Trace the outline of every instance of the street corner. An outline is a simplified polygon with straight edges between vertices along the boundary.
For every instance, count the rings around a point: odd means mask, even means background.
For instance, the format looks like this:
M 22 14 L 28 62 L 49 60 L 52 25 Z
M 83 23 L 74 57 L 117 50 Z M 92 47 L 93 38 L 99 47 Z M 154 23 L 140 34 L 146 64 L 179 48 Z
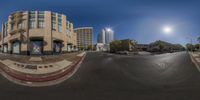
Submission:
M 78 69 L 84 58 L 86 54 L 85 52 L 77 52 L 75 53 L 71 53 L 59 55 L 51 56 L 39 56 L 35 57 L 25 56 L 18 56 L 8 55 L 3 59 L 0 60 L 0 65 L 1 73 L 4 77 L 13 82 L 21 85 L 30 86 L 38 86 L 36 87 L 43 86 L 47 86 L 54 85 L 60 83 L 64 81 L 73 75 Z

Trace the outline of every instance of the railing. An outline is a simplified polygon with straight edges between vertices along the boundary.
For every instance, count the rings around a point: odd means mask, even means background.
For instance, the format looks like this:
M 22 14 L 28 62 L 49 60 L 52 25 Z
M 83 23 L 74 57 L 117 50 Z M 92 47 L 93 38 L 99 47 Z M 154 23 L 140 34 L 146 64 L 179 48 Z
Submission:
M 22 33 L 26 32 L 26 29 L 24 28 L 18 28 L 20 29 L 13 30 L 8 33 L 11 35 L 13 35 L 17 33 Z

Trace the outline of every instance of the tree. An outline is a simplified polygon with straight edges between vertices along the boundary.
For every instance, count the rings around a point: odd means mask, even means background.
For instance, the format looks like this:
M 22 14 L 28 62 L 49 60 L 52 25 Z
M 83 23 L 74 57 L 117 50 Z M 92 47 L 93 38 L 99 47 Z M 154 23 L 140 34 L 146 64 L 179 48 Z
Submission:
M 174 44 L 173 46 L 172 44 L 172 50 L 179 51 L 185 50 L 184 49 L 184 47 L 182 45 L 178 44 Z
M 187 50 L 191 51 L 195 48 L 194 47 L 192 44 L 188 43 L 186 45 Z
M 197 40 L 199 43 L 199 50 L 200 48 L 200 37 L 198 37 Z
M 112 52 L 116 52 L 121 50 L 122 46 L 121 45 L 121 41 L 119 40 L 115 40 L 111 42 L 110 45 L 110 51 Z
M 200 49 L 200 44 L 195 44 L 194 47 L 196 49 Z
M 79 50 L 84 50 L 84 46 L 82 45 L 80 45 Z
M 87 50 L 92 50 L 92 45 L 89 45 L 87 48 Z
M 157 44 L 158 46 L 160 51 L 164 51 L 163 50 L 165 46 L 163 42 L 159 40 L 158 42 L 157 40 Z

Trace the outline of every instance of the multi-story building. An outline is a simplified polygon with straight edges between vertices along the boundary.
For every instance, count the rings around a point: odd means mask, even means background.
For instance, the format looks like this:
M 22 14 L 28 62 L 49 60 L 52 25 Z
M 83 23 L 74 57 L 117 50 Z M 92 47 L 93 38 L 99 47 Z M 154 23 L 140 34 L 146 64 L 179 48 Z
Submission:
M 99 48 L 102 48 L 103 47 L 103 49 L 101 50 L 105 51 L 109 51 L 110 47 L 109 45 L 111 41 L 112 42 L 114 39 L 114 31 L 112 29 L 108 28 L 103 28 L 105 29 L 102 29 L 101 33 L 99 33 L 97 38 L 98 38 L 97 44 L 98 43 L 99 44 L 100 42 L 101 45 L 96 45 L 98 49 Z M 102 46 L 102 43 L 104 45 Z
M 105 44 L 105 31 L 106 30 L 102 29 L 101 33 L 98 34 L 98 39 L 97 43 L 100 43 Z
M 91 50 L 93 48 L 92 44 L 93 46 L 92 42 L 93 32 L 93 28 L 91 27 L 79 27 L 81 28 L 76 28 L 75 27 L 74 32 L 77 33 L 77 46 L 79 50 Z
M 108 44 L 114 40 L 114 31 L 112 29 L 108 28 L 103 28 L 105 29 L 102 29 L 101 33 L 98 34 L 98 41 L 97 42 L 99 43 Z
M 1 51 L 5 53 L 18 54 L 32 55 L 37 54 L 55 54 L 67 52 L 77 47 L 76 39 L 76 35 L 74 32 L 73 28 L 73 24 L 68 21 L 65 15 L 48 11 L 17 11 L 19 12 L 15 12 L 10 15 L 9 14 L 8 21 L 4 23 L 3 22 L 2 28 L 1 41 L 0 43 Z
M 109 28 L 105 28 L 104 31 L 105 29 L 105 44 L 110 44 L 110 41 L 111 43 L 114 39 L 114 31 L 113 30 Z
M 145 51 L 149 50 L 149 44 L 136 44 L 136 46 L 137 50 L 141 51 Z

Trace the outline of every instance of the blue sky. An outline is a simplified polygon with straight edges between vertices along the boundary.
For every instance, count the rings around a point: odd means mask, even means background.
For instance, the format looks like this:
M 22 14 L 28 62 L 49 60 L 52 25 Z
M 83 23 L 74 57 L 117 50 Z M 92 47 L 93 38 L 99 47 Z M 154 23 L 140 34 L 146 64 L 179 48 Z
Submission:
M 123 39 L 128 38 L 137 40 L 140 43 L 148 43 L 152 42 L 156 40 L 162 40 L 175 43 L 185 44 L 190 41 L 189 37 L 193 39 L 193 43 L 197 43 L 196 39 L 200 34 L 200 0 L 1 0 L 0 5 L 0 23 L 1 23 L 7 20 L 7 16 L 12 12 L 19 10 L 48 10 L 58 12 L 67 15 L 68 19 L 69 20 L 74 23 L 74 27 L 89 26 L 94 28 L 94 33 L 93 40 L 95 44 L 96 42 L 97 35 L 101 30 L 102 28 L 106 27 L 110 27 L 114 30 L 115 34 L 115 39 Z M 164 34 L 163 29 L 164 26 L 168 26 L 172 27 L 172 31 L 170 35 Z

